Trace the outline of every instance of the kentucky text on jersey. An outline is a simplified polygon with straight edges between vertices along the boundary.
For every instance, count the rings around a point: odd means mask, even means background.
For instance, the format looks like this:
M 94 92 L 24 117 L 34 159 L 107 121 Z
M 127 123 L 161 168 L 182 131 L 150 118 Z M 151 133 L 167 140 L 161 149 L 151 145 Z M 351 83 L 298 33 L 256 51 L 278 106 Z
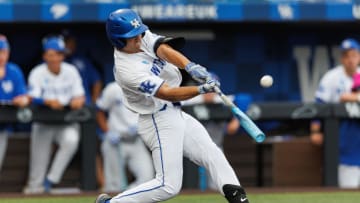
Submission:
M 160 75 L 160 71 L 165 67 L 163 66 L 167 63 L 163 60 L 159 59 L 154 59 L 152 68 L 151 69 L 151 73 L 152 71 L 155 75 L 159 76 L 157 75 Z

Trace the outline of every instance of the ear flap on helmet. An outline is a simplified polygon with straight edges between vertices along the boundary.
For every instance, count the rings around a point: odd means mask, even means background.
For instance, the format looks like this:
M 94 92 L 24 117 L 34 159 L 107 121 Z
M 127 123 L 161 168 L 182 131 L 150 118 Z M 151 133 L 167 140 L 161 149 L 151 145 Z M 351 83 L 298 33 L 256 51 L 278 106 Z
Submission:
M 118 45 L 119 46 L 117 47 L 122 48 L 126 46 L 126 39 L 120 38 L 117 39 L 118 43 L 117 41 Z

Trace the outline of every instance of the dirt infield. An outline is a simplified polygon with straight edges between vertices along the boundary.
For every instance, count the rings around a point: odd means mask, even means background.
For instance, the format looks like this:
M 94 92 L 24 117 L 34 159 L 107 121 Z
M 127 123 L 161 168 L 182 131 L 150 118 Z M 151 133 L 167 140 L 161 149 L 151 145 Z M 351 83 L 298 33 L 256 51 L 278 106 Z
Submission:
M 265 187 L 261 188 L 248 188 L 246 189 L 248 194 L 252 194 L 281 193 L 296 193 L 317 192 L 359 192 L 360 190 L 351 189 L 341 189 L 334 187 L 287 187 L 281 188 L 283 187 Z M 24 197 L 22 198 L 31 197 L 54 197 L 59 196 L 63 197 L 66 196 L 96 196 L 101 192 L 93 191 L 82 191 L 82 192 L 74 194 L 53 194 L 31 195 L 25 195 L 22 193 L 0 193 L 0 199 L 3 198 L 18 198 Z M 202 191 L 195 189 L 185 189 L 181 191 L 181 194 L 191 195 L 192 194 L 215 194 L 218 192 L 214 191 Z M 116 194 L 111 194 L 114 195 Z

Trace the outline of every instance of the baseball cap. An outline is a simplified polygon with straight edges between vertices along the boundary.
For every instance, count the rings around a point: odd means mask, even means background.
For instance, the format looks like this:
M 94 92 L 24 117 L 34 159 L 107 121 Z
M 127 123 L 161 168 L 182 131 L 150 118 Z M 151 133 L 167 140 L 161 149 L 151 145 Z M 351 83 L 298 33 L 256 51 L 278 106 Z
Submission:
M 5 35 L 0 34 L 0 47 L 1 51 L 3 49 L 9 49 L 9 44 Z
M 353 77 L 353 84 L 351 90 L 354 92 L 360 90 L 360 73 L 356 73 Z
M 50 36 L 52 37 L 47 37 L 43 39 L 43 47 L 44 51 L 51 49 L 61 52 L 65 52 L 66 51 L 65 44 L 63 38 L 64 37 L 58 36 Z
M 342 52 L 345 51 L 352 49 L 354 49 L 360 51 L 360 47 L 359 43 L 354 39 L 352 38 L 348 38 L 344 40 L 343 40 L 340 46 L 340 49 Z

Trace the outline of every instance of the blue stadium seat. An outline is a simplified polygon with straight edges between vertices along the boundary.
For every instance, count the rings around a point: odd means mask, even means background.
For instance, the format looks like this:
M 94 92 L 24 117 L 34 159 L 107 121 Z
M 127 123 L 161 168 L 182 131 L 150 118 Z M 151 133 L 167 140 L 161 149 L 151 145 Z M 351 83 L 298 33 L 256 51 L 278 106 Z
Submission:
M 187 40 L 185 45 L 183 49 L 180 51 L 190 58 L 190 60 L 191 60 L 197 63 L 202 64 L 206 63 L 209 59 L 210 53 L 210 41 L 204 40 L 198 41 L 200 40 L 194 41 L 196 40 Z
M 299 85 L 298 72 L 296 68 L 295 62 L 290 60 L 285 60 L 280 62 L 281 76 L 282 77 L 281 84 L 281 92 L 282 98 L 280 99 L 286 100 L 299 101 L 300 99 L 300 92 Z
M 237 63 L 260 63 L 265 60 L 265 40 L 263 35 L 237 35 L 237 37 L 234 42 L 233 49 L 234 47 L 235 58 L 234 58 Z
M 207 66 L 209 70 L 213 72 L 219 76 L 221 84 L 221 89 L 227 94 L 232 94 L 236 92 L 238 92 L 238 88 L 239 78 L 238 70 L 236 65 L 232 63 L 220 62 L 216 61 L 218 62 L 212 62 Z
M 210 42 L 209 45 L 209 58 L 212 60 L 224 61 L 229 62 L 235 61 L 237 56 L 236 55 L 233 44 L 236 38 L 233 34 L 219 34 L 216 36 L 216 40 Z
M 114 81 L 113 69 L 114 65 L 113 62 L 110 62 L 103 64 L 104 70 L 103 68 L 104 81 L 104 85 L 105 85 L 113 81 Z

